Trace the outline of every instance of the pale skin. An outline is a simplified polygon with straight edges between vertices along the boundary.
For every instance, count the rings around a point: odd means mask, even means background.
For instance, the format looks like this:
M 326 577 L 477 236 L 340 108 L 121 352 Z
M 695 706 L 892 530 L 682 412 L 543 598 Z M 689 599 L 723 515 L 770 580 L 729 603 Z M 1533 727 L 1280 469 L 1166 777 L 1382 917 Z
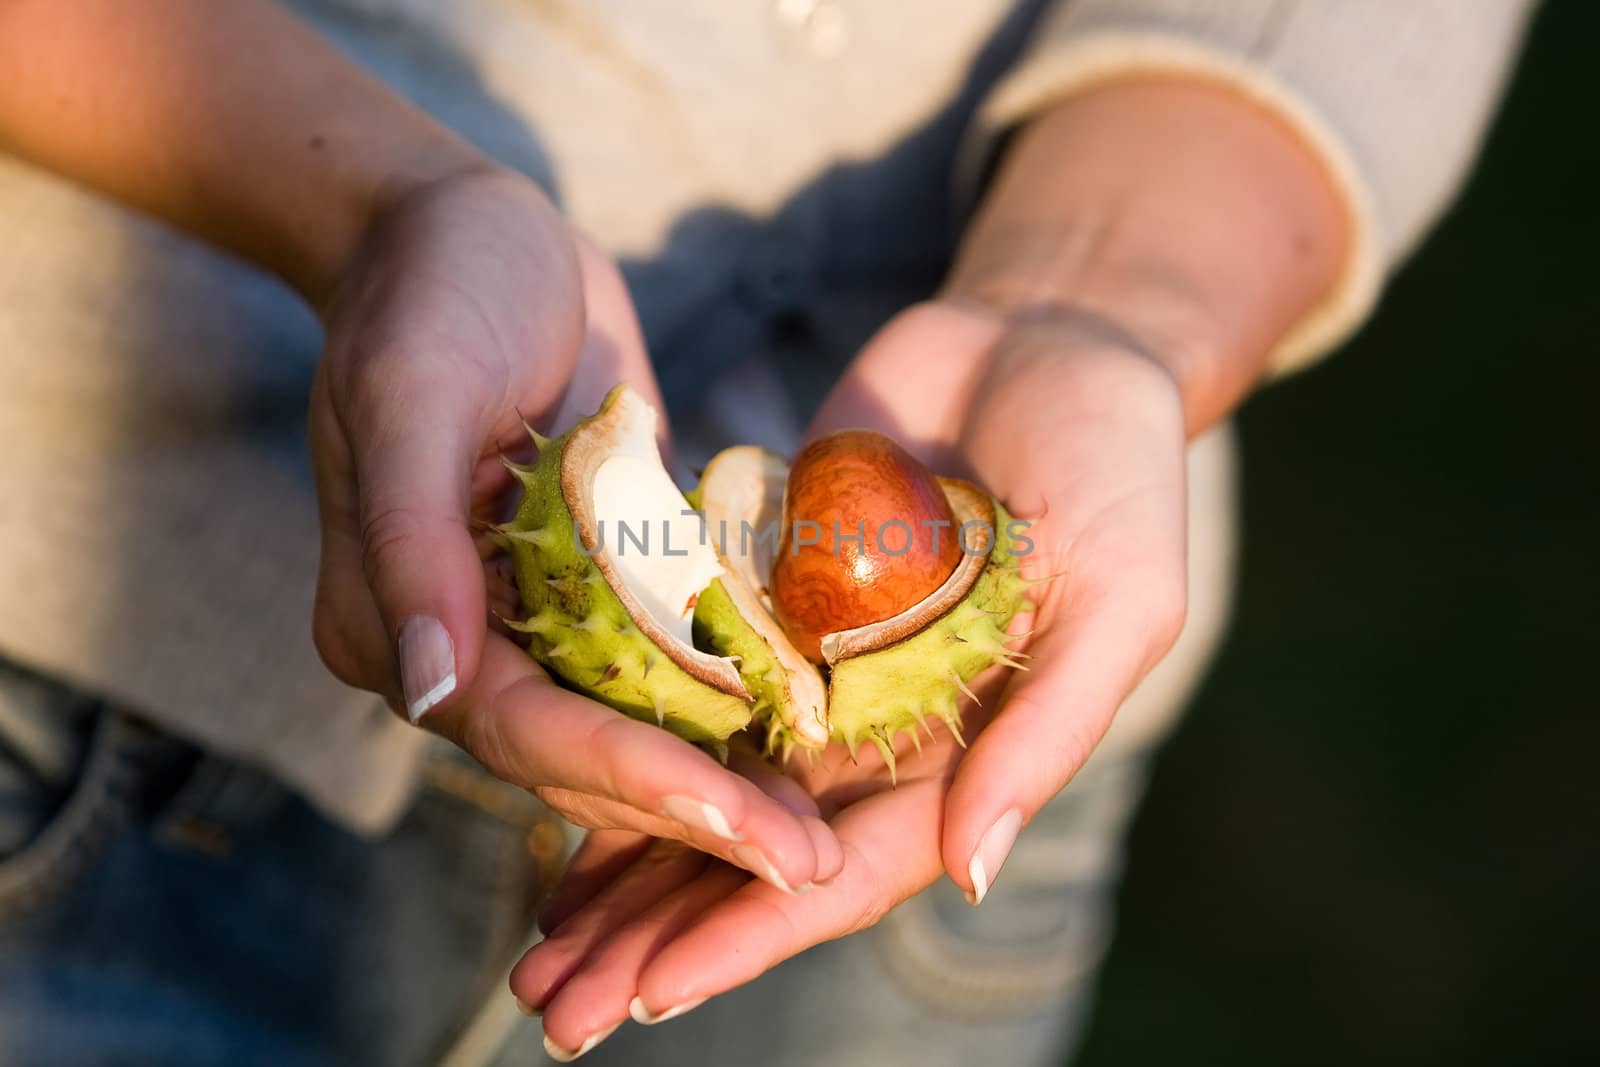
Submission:
M 401 625 L 421 612 L 440 620 L 453 641 L 457 686 L 422 722 L 460 742 L 504 778 L 532 789 L 593 832 L 545 911 L 546 939 L 512 973 L 515 995 L 542 1010 L 549 1041 L 570 1051 L 636 1011 L 658 1017 L 739 985 L 809 946 L 864 928 L 944 873 L 972 897 L 999 876 L 1010 827 L 1025 825 L 1091 754 L 1122 700 L 1171 645 L 1183 625 L 1185 592 L 1185 441 L 1229 414 L 1261 376 L 1274 343 L 1332 290 L 1346 257 L 1348 224 L 1333 185 L 1290 130 L 1227 88 L 1149 76 L 1108 83 L 1048 108 L 1016 135 L 940 293 L 891 320 L 857 357 L 810 430 L 866 425 L 890 433 L 939 471 L 973 476 L 1034 525 L 1029 574 L 1069 576 L 1039 588 L 1039 611 L 1016 624 L 1032 670 L 979 685 L 984 707 L 966 709 L 966 751 L 944 732 L 902 760 L 895 789 L 870 749 L 853 764 L 838 750 L 783 774 L 737 755 L 728 771 L 685 744 L 557 688 L 484 618 L 506 591 L 483 581 L 470 523 L 505 489 L 493 460 L 521 434 L 518 411 L 546 424 L 587 409 L 618 376 L 654 396 L 648 361 L 620 277 L 524 180 L 501 171 L 356 71 L 277 9 L 265 4 L 103 3 L 15 2 L 0 8 L 0 67 L 22 75 L 0 89 L 0 145 L 211 238 L 283 275 L 325 313 L 330 339 L 311 408 L 325 547 L 316 625 L 322 654 L 339 676 L 401 702 L 395 650 Z M 669 791 L 715 805 L 754 854 L 664 809 Z M 211 43 L 203 74 L 170 53 L 186 33 Z M 248 40 L 248 63 L 214 63 L 218 51 Z

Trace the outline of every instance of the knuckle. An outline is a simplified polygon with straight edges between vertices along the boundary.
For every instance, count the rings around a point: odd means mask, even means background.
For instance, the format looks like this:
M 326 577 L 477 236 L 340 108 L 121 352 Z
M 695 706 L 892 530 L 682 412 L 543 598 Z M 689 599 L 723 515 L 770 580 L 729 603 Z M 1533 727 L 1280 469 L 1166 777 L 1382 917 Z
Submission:
M 534 784 L 526 780 L 514 746 L 499 725 L 499 717 L 493 714 L 478 714 L 464 707 L 457 717 L 459 724 L 456 743 L 478 761 L 497 779 L 526 788 Z
M 590 830 L 607 828 L 612 824 L 594 797 L 580 792 L 553 786 L 535 786 L 528 791 L 547 805 L 569 823 Z M 520 783 L 510 782 L 514 786 Z
M 844 932 L 845 935 L 860 933 L 877 925 L 893 908 L 896 902 L 881 899 L 875 895 L 860 903 Z
M 858 914 L 854 927 L 856 931 L 865 930 L 877 925 L 892 910 L 893 902 L 874 898 L 865 904 Z
M 453 740 L 491 774 L 502 781 L 526 789 L 555 783 L 539 780 L 538 774 L 530 773 L 530 766 L 518 747 L 515 729 L 507 728 L 506 716 L 498 710 L 504 695 L 491 701 L 489 707 L 459 707 L 451 717 L 456 723 Z
M 360 523 L 360 538 L 361 554 L 369 582 L 375 582 L 381 574 L 391 567 L 402 563 L 407 547 L 443 521 L 413 506 L 397 504 L 365 510 Z M 453 524 L 465 530 L 464 524 Z

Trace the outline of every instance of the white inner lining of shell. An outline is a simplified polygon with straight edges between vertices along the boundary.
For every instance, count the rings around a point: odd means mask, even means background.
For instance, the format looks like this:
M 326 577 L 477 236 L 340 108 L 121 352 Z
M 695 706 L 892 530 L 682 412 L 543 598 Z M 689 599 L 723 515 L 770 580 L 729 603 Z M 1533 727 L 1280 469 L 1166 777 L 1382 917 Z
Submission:
M 744 526 L 763 532 L 780 521 L 783 490 L 787 475 L 787 465 L 754 446 L 739 446 L 718 454 L 707 468 L 701 487 L 709 539 L 723 552 L 728 572 L 724 585 L 737 611 L 770 646 L 787 680 L 788 695 L 794 706 L 783 711 L 798 738 L 818 748 L 828 742 L 827 688 L 819 672 L 795 648 L 771 613 L 765 577 L 770 571 L 774 544 L 744 535 Z
M 615 443 L 616 451 L 600 463 L 593 476 L 591 504 L 603 544 L 600 550 L 641 606 L 662 629 L 686 645 L 692 645 L 691 622 L 697 595 L 724 572 L 713 548 L 704 538 L 701 519 L 692 512 L 662 463 L 655 439 L 656 413 L 648 404 L 630 405 Z

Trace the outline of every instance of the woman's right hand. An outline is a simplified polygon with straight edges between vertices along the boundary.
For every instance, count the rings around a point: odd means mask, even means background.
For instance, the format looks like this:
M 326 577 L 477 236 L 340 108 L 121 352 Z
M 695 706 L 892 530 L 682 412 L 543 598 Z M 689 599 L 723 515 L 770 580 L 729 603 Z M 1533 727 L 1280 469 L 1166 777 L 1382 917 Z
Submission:
M 485 539 L 474 535 L 474 522 L 497 518 L 511 487 L 499 457 L 527 445 L 523 421 L 557 429 L 596 409 L 610 387 L 623 380 L 660 408 L 660 399 L 630 298 L 615 264 L 566 224 L 538 188 L 520 176 L 487 167 L 436 180 L 392 202 L 343 272 L 326 310 L 328 343 L 311 399 L 311 446 L 322 525 L 322 555 L 314 624 L 317 646 L 331 670 L 348 683 L 378 692 L 413 721 L 454 740 L 502 779 L 535 792 L 568 818 L 587 827 L 624 829 L 684 841 L 780 885 L 799 887 L 835 874 L 843 854 L 811 804 L 787 808 L 701 751 L 667 733 L 558 687 L 512 640 L 487 626 L 492 588 L 501 611 L 514 607 Z

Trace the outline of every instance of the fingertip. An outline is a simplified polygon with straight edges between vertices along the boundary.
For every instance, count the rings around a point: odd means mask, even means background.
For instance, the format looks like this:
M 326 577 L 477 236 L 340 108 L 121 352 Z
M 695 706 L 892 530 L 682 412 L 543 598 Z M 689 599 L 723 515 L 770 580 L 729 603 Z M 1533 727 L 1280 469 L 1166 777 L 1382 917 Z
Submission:
M 436 617 L 424 613 L 410 616 L 401 626 L 397 641 L 397 650 L 403 698 L 407 714 L 413 724 L 418 723 L 430 711 L 455 693 L 458 687 L 458 676 L 456 646 L 448 631 Z
M 553 1040 L 558 1049 L 571 1050 L 572 1059 L 591 1049 L 629 1019 L 633 985 L 622 975 L 585 969 L 574 976 L 549 998 L 540 1011 L 547 1041 Z
M 825 847 L 833 832 L 813 816 L 796 815 L 777 800 L 747 782 L 745 786 L 750 792 L 747 817 L 738 827 L 745 838 L 726 852 L 731 861 L 772 886 L 790 894 L 802 893 L 816 878 L 819 862 L 819 844 Z
M 442 610 L 423 609 L 403 616 L 392 644 L 402 706 L 411 722 L 418 725 L 426 717 L 453 706 L 476 684 L 481 666 L 488 629 L 480 580 L 477 599 L 481 604 L 474 614 L 471 606 L 448 605 Z
M 581 957 L 574 954 L 564 954 L 548 939 L 529 948 L 513 967 L 507 982 L 518 1003 L 528 1005 L 529 1013 L 542 1013 L 547 1003 L 576 969 Z
M 804 875 L 786 874 L 768 853 L 754 846 L 740 844 L 730 849 L 730 857 L 733 863 L 754 875 L 762 881 L 788 895 L 797 895 L 809 887 L 814 866 Z M 785 865 L 793 871 L 799 867 L 792 858 L 786 858 Z
M 1000 873 L 1030 812 L 1019 801 L 1003 798 L 988 798 L 981 806 L 975 805 L 962 808 L 960 818 L 948 818 L 941 844 L 941 861 L 946 873 L 974 906 L 981 904 Z
M 656 1025 L 679 1017 L 695 1009 L 707 1001 L 709 997 L 700 997 L 657 1011 L 653 1011 L 647 1007 L 641 997 L 635 995 L 630 1002 L 629 1013 L 634 1020 L 642 1025 Z
M 816 868 L 811 881 L 817 885 L 827 885 L 843 870 L 845 859 L 843 848 L 833 830 L 819 818 L 803 818 L 803 822 L 810 836 L 816 855 Z

